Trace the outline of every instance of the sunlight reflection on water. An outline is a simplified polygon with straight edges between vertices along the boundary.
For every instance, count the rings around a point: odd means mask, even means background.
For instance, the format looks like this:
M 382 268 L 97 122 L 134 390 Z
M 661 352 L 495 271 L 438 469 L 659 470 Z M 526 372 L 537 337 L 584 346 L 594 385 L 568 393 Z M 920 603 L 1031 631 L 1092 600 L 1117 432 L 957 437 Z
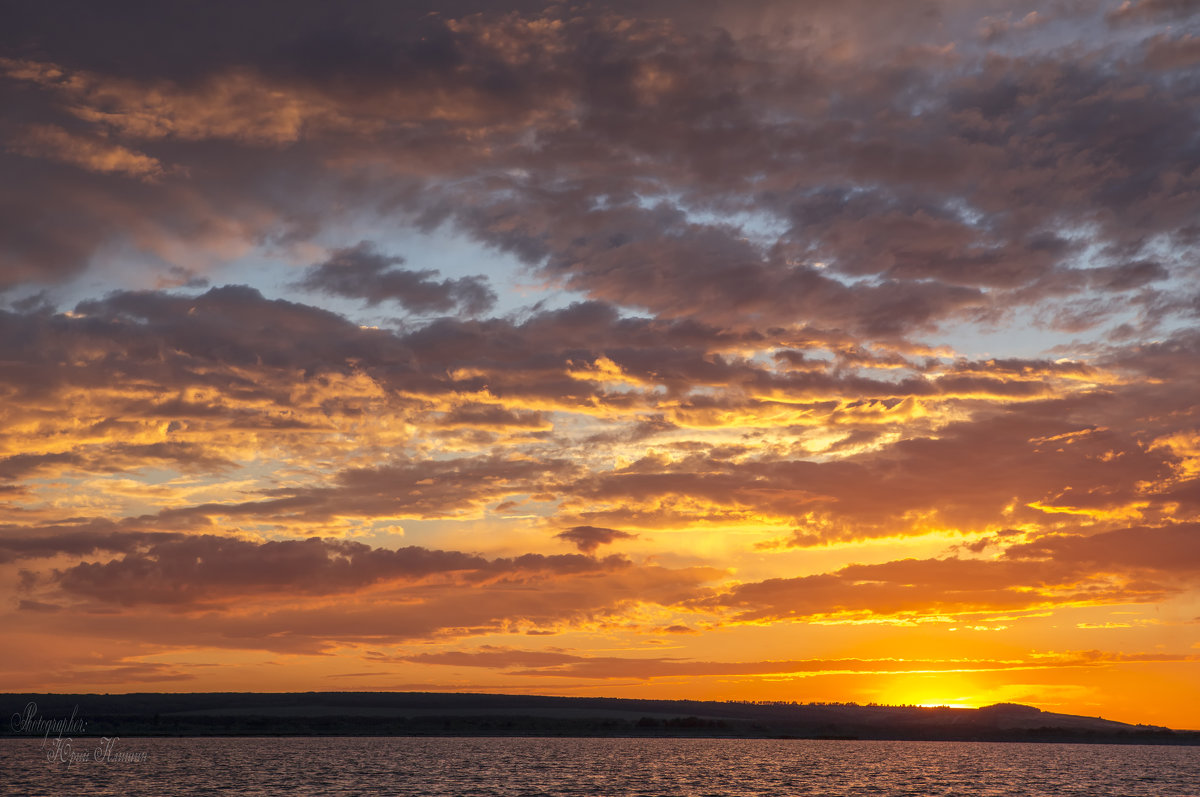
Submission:
M 40 739 L 11 739 L 0 742 L 0 788 L 3 794 L 155 795 L 170 794 L 275 794 L 314 795 L 376 793 L 402 795 L 654 795 L 988 795 L 1200 795 L 1200 747 L 993 743 L 694 739 L 307 737 L 303 738 L 225 738 L 121 739 L 113 746 L 123 760 L 81 760 L 99 741 L 76 739 L 76 763 L 47 762 L 47 749 Z

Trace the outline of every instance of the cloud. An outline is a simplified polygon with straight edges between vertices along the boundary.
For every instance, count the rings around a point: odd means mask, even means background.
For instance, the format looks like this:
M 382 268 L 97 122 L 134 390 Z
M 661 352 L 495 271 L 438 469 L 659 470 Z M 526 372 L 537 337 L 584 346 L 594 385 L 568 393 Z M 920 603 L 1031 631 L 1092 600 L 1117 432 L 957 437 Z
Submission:
M 228 604 L 254 596 L 315 596 L 353 593 L 383 582 L 414 585 L 438 576 L 444 588 L 454 584 L 478 586 L 500 582 L 505 584 L 619 571 L 631 567 L 629 560 L 616 555 L 598 559 L 591 556 L 526 554 L 508 558 L 487 559 L 478 555 L 410 546 L 396 549 L 376 548 L 350 540 L 321 539 L 256 541 L 206 534 L 177 534 L 114 532 L 104 535 L 80 531 L 6 540 L 5 560 L 63 555 L 86 557 L 105 551 L 120 554 L 105 561 L 86 561 L 45 574 L 38 585 L 58 590 L 66 597 L 128 606 L 163 605 L 186 607 Z
M 1026 519 L 1036 523 L 1054 510 L 1073 511 L 1099 522 L 1169 511 L 1174 456 L 1165 448 L 1147 451 L 1144 443 L 1112 428 L 1094 430 L 1085 424 L 1113 413 L 1123 418 L 1134 407 L 1115 397 L 1120 393 L 1031 402 L 940 427 L 934 435 L 909 437 L 880 448 L 827 460 L 757 456 L 725 458 L 693 452 L 667 460 L 649 456 L 620 468 L 589 474 L 571 486 L 564 508 L 569 516 L 588 522 L 613 522 L 654 527 L 724 519 L 732 523 L 771 520 L 796 526 L 794 543 L 808 545 L 842 539 L 917 531 L 922 525 L 966 531 Z
M 940 526 L 974 531 L 1019 522 L 1066 521 L 1070 512 L 1093 523 L 1158 517 L 1187 493 L 1179 453 L 1154 441 L 1176 430 L 1170 418 L 1188 407 L 1193 336 L 1185 332 L 1144 347 L 1114 349 L 1094 362 L 1034 359 L 924 360 L 798 329 L 735 332 L 689 320 L 622 318 L 611 305 L 593 302 L 529 314 L 524 320 L 443 318 L 411 331 L 368 330 L 322 308 L 267 298 L 245 286 L 223 286 L 195 295 L 128 291 L 80 304 L 70 316 L 33 312 L 0 314 L 6 342 L 3 369 L 12 388 L 3 409 L 16 449 L 0 461 L 0 477 L 27 490 L 33 477 L 103 474 L 166 466 L 183 472 L 233 475 L 256 455 L 297 456 L 316 447 L 332 460 L 303 479 L 210 500 L 179 498 L 154 516 L 171 525 L 257 517 L 279 523 L 330 522 L 339 517 L 445 517 L 469 514 L 520 493 L 562 495 L 560 522 L 566 526 L 653 527 L 696 521 L 766 519 L 795 529 L 794 541 L 804 544 Z M 613 447 L 651 435 L 670 437 L 662 452 L 612 467 L 572 462 L 553 453 L 575 423 L 553 413 L 580 413 L 606 424 L 593 443 Z M 685 439 L 732 423 L 769 437 L 836 434 L 818 449 L 732 449 Z M 413 449 L 394 462 L 334 464 L 355 450 L 366 418 L 374 418 L 370 440 L 417 447 L 414 427 L 434 428 L 451 449 L 431 458 L 427 447 Z M 46 406 L 71 407 L 72 422 L 46 412 Z M 41 443 L 48 428 L 62 429 L 52 450 Z M 493 444 L 511 447 L 480 456 L 472 447 Z M 771 359 L 746 356 L 769 349 L 783 353 Z
M 974 321 L 1054 298 L 1043 286 L 1079 262 L 1082 228 L 1097 245 L 1093 260 L 1147 260 L 1155 234 L 1186 248 L 1194 194 L 1186 189 L 1196 156 L 1190 112 L 1153 74 L 1105 68 L 1110 55 L 1098 44 L 1090 60 L 1042 51 L 1036 59 L 946 50 L 938 40 L 917 46 L 889 31 L 825 5 L 813 10 L 809 33 L 829 26 L 840 36 L 772 37 L 731 24 L 736 33 L 613 13 L 567 16 L 555 12 L 428 15 L 363 7 L 361 23 L 329 26 L 298 10 L 293 34 L 282 35 L 258 10 L 238 9 L 244 35 L 202 61 L 155 47 L 139 55 L 158 67 L 127 71 L 100 57 L 73 65 L 46 59 L 5 59 L 4 71 L 38 113 L 37 127 L 130 153 L 121 169 L 150 170 L 135 157 L 138 142 L 162 142 L 161 161 L 194 177 L 117 195 L 156 238 L 203 245 L 205 238 L 177 223 L 179 208 L 205 208 L 222 247 L 274 237 L 307 241 L 337 218 L 316 216 L 303 198 L 277 187 L 287 172 L 307 182 L 313 195 L 430 229 L 444 222 L 525 260 L 546 277 L 600 299 L 669 317 L 775 325 L 800 320 L 888 339 L 929 332 L 940 323 Z M 457 306 L 478 313 L 488 306 L 488 288 L 474 277 L 439 281 L 353 247 L 309 274 L 315 288 L 362 297 L 405 297 L 423 310 Z M 77 256 L 102 246 L 113 205 L 87 200 Z M 1184 8 L 1149 0 L 1120 7 L 1113 18 Z M 185 30 L 182 10 L 143 23 Z M 57 31 L 77 53 L 96 52 L 77 32 Z M 214 168 L 211 141 L 241 169 Z M 1036 39 L 1042 26 L 1020 23 L 1007 33 Z M 236 219 L 221 206 L 231 188 L 241 201 Z M 51 247 L 34 226 L 27 252 Z M 873 52 L 872 59 L 847 59 L 838 46 Z M 49 176 L 31 182 L 39 192 L 56 190 Z M 1154 182 L 1154 175 L 1178 174 L 1178 181 Z
M 1134 527 L 1105 532 L 1085 537 L 1070 535 L 1047 535 L 1030 542 L 1011 546 L 1004 550 L 1005 559 L 1031 559 L 1067 562 L 1078 568 L 1092 568 L 1100 572 L 1137 572 L 1143 570 L 1152 574 L 1177 574 L 1190 577 L 1200 572 L 1200 526 L 1192 522 L 1158 528 Z
M 44 157 L 78 166 L 86 170 L 105 173 L 117 173 L 141 179 L 152 179 L 163 174 L 163 166 L 157 159 L 122 146 L 77 136 L 55 126 L 46 125 L 31 127 L 19 138 L 10 144 L 11 150 L 28 157 Z
M 403 656 L 400 661 L 455 667 L 498 669 L 513 675 L 606 679 L 641 679 L 743 675 L 773 676 L 786 675 L 797 677 L 845 673 L 864 675 L 893 674 L 932 674 L 952 672 L 985 672 L 1102 666 L 1133 661 L 1193 661 L 1200 657 L 1183 654 L 1149 654 L 1133 655 L 1092 650 L 1042 654 L 1036 657 L 998 659 L 927 659 L 865 658 L 741 661 L 700 661 L 677 658 L 621 656 L 584 656 L 561 650 L 528 650 L 485 645 L 469 651 L 456 650 Z
M 737 585 L 728 594 L 694 601 L 697 606 L 730 610 L 737 621 L 847 616 L 947 614 L 1020 610 L 1070 604 L 1156 603 L 1195 585 L 1200 576 L 1200 545 L 1196 523 L 1157 528 L 1134 527 L 1086 536 L 1056 535 L 1007 548 L 1000 559 L 908 559 L 870 565 L 850 565 L 831 573 L 795 578 L 777 578 Z
M 311 539 L 254 542 L 210 535 L 192 535 L 151 543 L 145 551 L 130 552 L 108 562 L 85 562 L 55 573 L 55 585 L 71 595 L 126 605 L 149 604 L 193 604 L 214 601 L 227 602 L 249 595 L 284 591 L 302 594 L 326 594 L 353 591 L 385 579 L 417 580 L 433 574 L 486 568 L 487 561 L 466 554 L 411 547 L 396 550 L 376 549 L 351 541 Z
M 55 557 L 61 555 L 80 557 L 96 554 L 100 552 L 131 553 L 159 542 L 181 539 L 180 535 L 167 532 L 151 532 L 122 530 L 119 524 L 106 521 L 95 521 L 74 526 L 46 527 L 32 531 L 13 526 L 3 527 L 3 536 L 0 540 L 0 563 L 7 563 L 23 559 Z
M 573 544 L 582 552 L 586 554 L 594 553 L 601 545 L 611 544 L 619 539 L 631 539 L 637 536 L 623 531 L 612 529 L 590 526 L 576 526 L 560 532 L 554 537 L 564 539 Z
M 603 626 L 620 620 L 635 606 L 674 606 L 704 585 L 725 577 L 724 571 L 702 567 L 669 568 L 632 564 L 618 556 L 599 560 L 577 554 L 484 560 L 460 582 L 430 572 L 471 558 L 464 553 L 363 548 L 327 541 L 314 543 L 229 545 L 202 539 L 192 546 L 161 548 L 151 555 L 127 557 L 84 569 L 60 571 L 60 597 L 69 599 L 70 610 L 48 613 L 27 611 L 9 615 L 14 633 L 56 633 L 116 640 L 153 639 L 155 646 L 277 651 L 285 653 L 318 654 L 348 643 L 382 644 L 540 630 Z M 216 552 L 217 562 L 232 568 L 224 574 L 213 565 L 184 554 L 201 550 Z M 282 564 L 279 575 L 265 574 L 256 565 Z M 183 579 L 175 586 L 166 582 L 167 570 Z
M 68 688 L 72 685 L 85 684 L 123 684 L 132 682 L 161 683 L 193 680 L 197 678 L 197 674 L 187 672 L 178 665 L 150 662 L 132 662 L 115 666 L 96 666 L 58 667 L 44 675 L 47 681 L 62 688 Z
M 1200 63 L 1200 36 L 1192 35 L 1185 35 L 1172 38 L 1165 35 L 1160 35 L 1151 38 L 1147 46 L 1145 62 L 1149 68 L 1164 70 L 1186 69 Z
M 1194 0 L 1124 0 L 1119 6 L 1106 14 L 1106 19 L 1111 23 L 1146 22 L 1184 18 L 1193 13 L 1200 7 Z
M 511 494 L 536 493 L 552 488 L 562 476 L 579 467 L 563 459 L 536 460 L 490 456 L 479 456 L 344 470 L 336 475 L 334 486 L 313 484 L 273 490 L 274 496 L 261 500 L 232 503 L 207 503 L 166 510 L 156 515 L 160 521 L 189 523 L 201 518 L 264 519 L 319 521 L 338 517 L 437 518 L 468 517 L 477 513 L 482 505 Z
M 362 242 L 355 247 L 333 251 L 329 260 L 311 267 L 298 287 L 329 294 L 364 299 L 373 306 L 385 300 L 394 300 L 409 311 L 418 313 L 447 312 L 460 308 L 466 314 L 477 315 L 486 311 L 495 303 L 496 295 L 488 286 L 485 276 L 466 277 L 438 282 L 432 278 L 437 272 L 429 270 L 414 271 L 392 267 L 405 262 L 401 257 L 382 255 L 370 242 Z
M 358 646 L 578 632 L 633 647 L 638 636 L 671 634 L 679 658 L 564 651 L 410 649 L 405 666 L 455 665 L 550 677 L 761 676 L 908 666 L 834 651 L 791 661 L 749 651 L 744 662 L 710 661 L 707 630 L 731 623 L 753 643 L 787 631 L 771 624 L 914 620 L 935 615 L 1078 611 L 1100 626 L 1113 605 L 1167 601 L 1197 587 L 1200 449 L 1196 428 L 1200 157 L 1193 2 L 1051 3 L 1034 12 L 936 0 L 733 4 L 616 1 L 591 7 L 353 2 L 333 14 L 315 4 L 248 3 L 166 4 L 132 10 L 67 1 L 12 9 L 1 32 L 0 215 L 0 563 L 11 578 L 9 622 L 28 640 L 98 639 L 160 652 L 201 647 L 357 657 Z M 449 267 L 419 261 L 413 235 L 474 259 Z M 175 668 L 132 670 L 110 658 L 116 679 L 174 677 Z M 1041 628 L 1008 637 L 1019 670 Z M 922 654 L 912 660 L 940 674 L 945 660 Z

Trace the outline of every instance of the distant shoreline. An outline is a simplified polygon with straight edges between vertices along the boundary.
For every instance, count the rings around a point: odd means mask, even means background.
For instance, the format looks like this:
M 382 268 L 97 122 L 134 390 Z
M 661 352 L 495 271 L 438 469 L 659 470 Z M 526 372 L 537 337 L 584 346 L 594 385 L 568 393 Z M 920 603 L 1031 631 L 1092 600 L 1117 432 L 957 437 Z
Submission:
M 354 738 L 361 739 L 465 739 L 469 738 L 490 739 L 500 738 L 523 739 L 667 739 L 688 740 L 852 742 L 903 742 L 941 744 L 964 743 L 995 744 L 1063 744 L 1145 746 L 1200 746 L 1200 733 L 1180 730 L 1172 738 L 1130 736 L 1126 737 L 1083 736 L 1079 737 L 1002 736 L 996 737 L 924 737 L 920 738 L 883 736 L 865 738 L 847 737 L 744 735 L 668 734 L 510 733 L 401 733 L 250 732 L 246 733 L 223 732 L 149 733 L 115 732 L 88 734 L 74 737 L 81 740 L 98 740 L 104 738 L 135 739 L 295 739 L 303 738 L 322 739 Z M 0 745 L 9 739 L 15 743 L 22 740 L 37 741 L 41 738 L 7 734 L 0 737 Z
M 307 693 L 252 693 L 0 694 L 0 708 L 11 717 L 1 738 L 55 736 L 149 738 L 208 737 L 504 737 L 768 739 L 780 740 L 1082 743 L 1109 744 L 1200 745 L 1200 731 L 1187 731 L 1046 712 L 1027 706 L 1004 704 L 977 709 L 903 706 L 731 702 L 450 693 L 311 692 Z

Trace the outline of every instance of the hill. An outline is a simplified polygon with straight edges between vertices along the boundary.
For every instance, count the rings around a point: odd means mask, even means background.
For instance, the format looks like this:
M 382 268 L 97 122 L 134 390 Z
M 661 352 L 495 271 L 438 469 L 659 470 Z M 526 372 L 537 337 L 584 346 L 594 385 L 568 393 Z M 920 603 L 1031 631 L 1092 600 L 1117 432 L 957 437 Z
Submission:
M 12 718 L 6 736 L 55 734 L 58 727 L 79 736 L 344 735 L 680 736 L 977 741 L 1056 741 L 1122 743 L 1200 744 L 1200 732 L 1173 730 L 1157 726 L 1133 725 L 1104 719 L 1046 712 L 1030 706 L 1002 704 L 976 709 L 870 705 L 623 699 L 488 694 L 311 692 L 305 693 L 0 694 L 0 705 Z

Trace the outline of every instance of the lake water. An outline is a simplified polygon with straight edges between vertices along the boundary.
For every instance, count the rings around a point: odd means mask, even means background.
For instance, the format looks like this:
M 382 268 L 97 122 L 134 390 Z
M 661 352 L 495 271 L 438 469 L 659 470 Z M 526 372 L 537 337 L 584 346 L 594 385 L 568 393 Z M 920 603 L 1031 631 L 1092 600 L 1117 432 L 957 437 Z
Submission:
M 356 794 L 428 795 L 587 795 L 664 797 L 668 795 L 1084 795 L 1200 795 L 1200 747 L 995 743 L 702 739 L 308 737 L 300 738 L 212 738 L 118 739 L 105 749 L 95 738 L 76 738 L 68 745 L 40 739 L 0 739 L 0 793 L 15 795 L 61 794 L 80 795 L 333 795 Z

